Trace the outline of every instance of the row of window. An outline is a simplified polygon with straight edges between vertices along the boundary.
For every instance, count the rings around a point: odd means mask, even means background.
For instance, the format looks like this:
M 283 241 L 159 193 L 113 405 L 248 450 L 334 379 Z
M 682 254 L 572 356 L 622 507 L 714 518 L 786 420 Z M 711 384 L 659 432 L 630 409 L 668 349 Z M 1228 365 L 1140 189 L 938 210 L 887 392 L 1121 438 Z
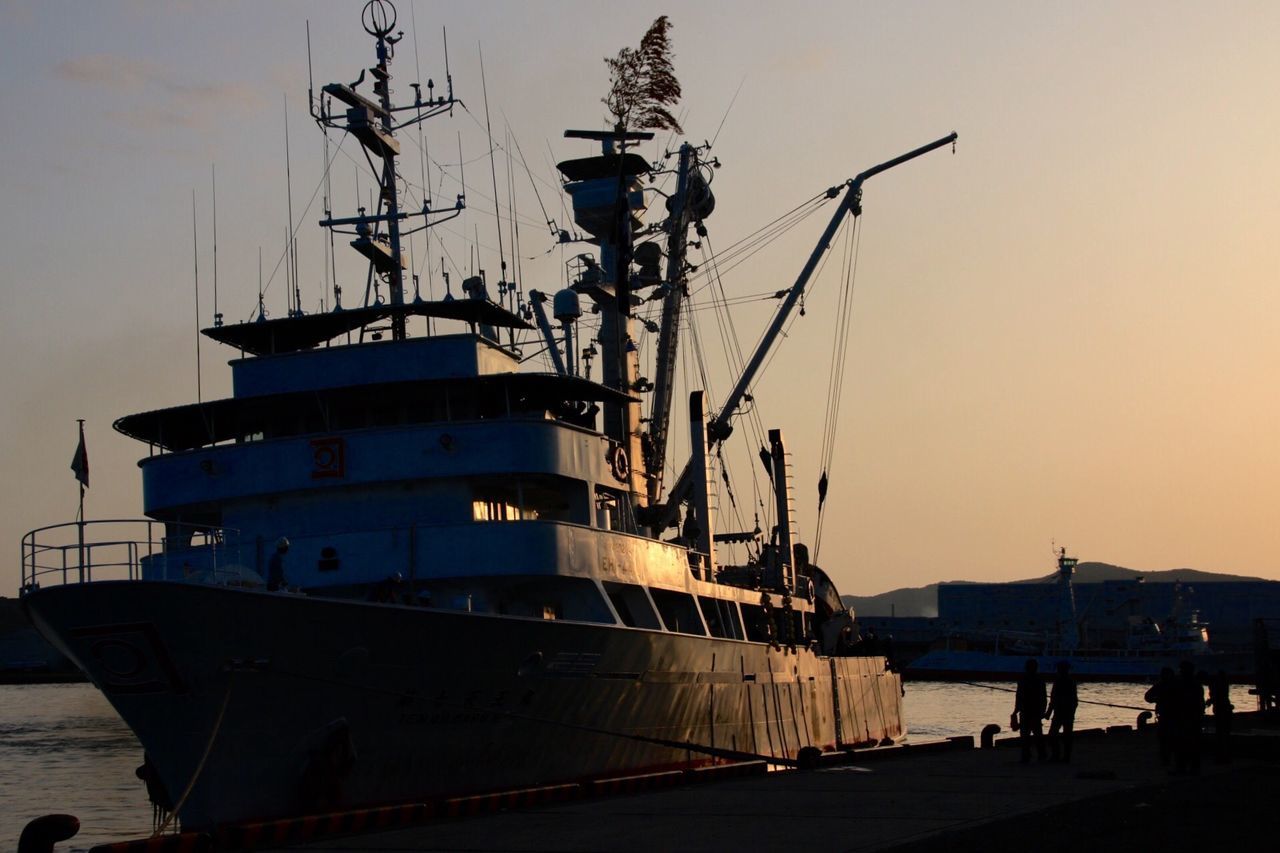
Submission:
M 597 484 L 592 492 L 585 481 L 553 475 L 529 475 L 521 478 L 496 478 L 478 479 L 472 482 L 472 519 L 484 522 L 503 522 L 527 520 L 548 520 L 595 526 L 600 529 L 635 532 L 634 522 L 624 510 L 623 493 L 620 489 Z
M 726 639 L 804 645 L 812 636 L 811 614 L 803 611 L 741 603 L 733 600 L 606 580 L 602 588 L 623 626 Z M 596 584 L 589 579 L 558 576 L 530 577 L 499 577 L 430 581 L 418 585 L 406 603 L 499 615 L 616 624 Z

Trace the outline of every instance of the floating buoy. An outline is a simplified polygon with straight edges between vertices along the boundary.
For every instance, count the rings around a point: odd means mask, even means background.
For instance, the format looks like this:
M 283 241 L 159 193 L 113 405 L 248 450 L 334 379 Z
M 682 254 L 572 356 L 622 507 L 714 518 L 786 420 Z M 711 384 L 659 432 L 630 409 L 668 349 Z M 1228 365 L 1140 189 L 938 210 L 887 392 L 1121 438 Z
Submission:
M 18 853 L 52 853 L 54 844 L 71 838 L 77 834 L 80 828 L 80 820 L 74 816 L 67 814 L 50 814 L 32 820 L 23 828 L 18 845 Z

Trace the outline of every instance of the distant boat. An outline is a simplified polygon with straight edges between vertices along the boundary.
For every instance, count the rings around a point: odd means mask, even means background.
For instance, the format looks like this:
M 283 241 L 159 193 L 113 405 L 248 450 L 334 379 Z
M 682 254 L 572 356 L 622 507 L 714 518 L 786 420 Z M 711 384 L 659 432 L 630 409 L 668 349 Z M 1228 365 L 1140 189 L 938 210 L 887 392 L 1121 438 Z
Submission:
M 1067 660 L 1074 675 L 1083 680 L 1148 682 L 1156 678 L 1164 667 L 1176 669 L 1183 660 L 1189 660 L 1200 670 L 1213 674 L 1224 670 L 1233 681 L 1252 680 L 1254 672 L 1254 655 L 1247 653 L 1217 653 L 1210 648 L 1208 627 L 1187 604 L 1185 589 L 1176 584 L 1174 610 L 1161 622 L 1147 616 L 1129 616 L 1126 643 L 1124 648 L 1089 648 L 1080 646 L 1071 580 L 1078 560 L 1067 556 L 1065 548 L 1059 550 L 1057 580 L 1060 591 L 1058 624 L 1065 627 L 1057 632 L 1002 631 L 994 633 L 946 637 L 936 642 L 930 650 L 907 665 L 904 675 L 913 680 L 1014 680 L 1022 673 L 1028 660 L 1036 659 L 1041 672 L 1052 672 L 1058 662 Z

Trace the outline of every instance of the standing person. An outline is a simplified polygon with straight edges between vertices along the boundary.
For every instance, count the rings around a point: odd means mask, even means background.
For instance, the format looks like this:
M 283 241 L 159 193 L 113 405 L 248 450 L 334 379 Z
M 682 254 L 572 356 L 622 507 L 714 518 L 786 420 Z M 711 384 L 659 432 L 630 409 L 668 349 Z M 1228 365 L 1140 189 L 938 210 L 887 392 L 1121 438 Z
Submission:
M 1205 703 L 1203 686 L 1191 662 L 1185 659 L 1180 665 L 1177 683 L 1178 728 L 1175 752 L 1175 771 L 1196 774 L 1200 773 L 1201 739 Z
M 1051 756 L 1050 761 L 1069 763 L 1071 758 L 1073 739 L 1074 719 L 1078 705 L 1078 695 L 1076 682 L 1069 672 L 1070 664 L 1066 661 L 1061 661 L 1056 665 L 1057 673 L 1053 682 L 1048 707 L 1044 716 L 1051 721 L 1048 736 Z
M 1046 757 L 1042 720 L 1046 707 L 1046 687 L 1043 677 L 1039 674 L 1037 661 L 1033 658 L 1026 662 L 1023 675 L 1018 679 L 1015 700 L 1014 716 L 1018 718 L 1019 737 L 1021 748 L 1021 763 L 1026 764 L 1030 762 L 1031 740 L 1035 740 L 1038 760 L 1044 761 Z
M 284 572 L 284 557 L 290 547 L 288 539 L 280 536 L 276 544 L 276 551 L 269 560 L 268 567 L 267 591 L 277 591 L 286 587 L 287 581 Z
M 1208 681 L 1209 695 L 1207 704 L 1212 707 L 1214 727 L 1215 761 L 1222 763 L 1230 761 L 1230 738 L 1232 718 L 1234 707 L 1229 698 L 1230 683 L 1224 670 L 1220 670 Z
M 1172 667 L 1164 667 L 1156 684 L 1151 687 L 1145 695 L 1145 701 L 1155 704 L 1155 711 L 1157 719 L 1157 734 L 1161 764 L 1168 767 L 1175 750 L 1179 725 L 1178 716 L 1178 686 L 1177 677 Z

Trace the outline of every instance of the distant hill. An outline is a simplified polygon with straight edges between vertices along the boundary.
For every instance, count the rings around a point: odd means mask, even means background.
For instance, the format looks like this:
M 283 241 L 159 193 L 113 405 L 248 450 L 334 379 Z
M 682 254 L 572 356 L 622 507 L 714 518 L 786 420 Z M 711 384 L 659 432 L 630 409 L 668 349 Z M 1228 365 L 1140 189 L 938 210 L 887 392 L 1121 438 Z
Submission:
M 934 617 L 938 616 L 937 593 L 938 583 L 922 587 L 898 589 L 872 596 L 841 595 L 841 601 L 858 616 L 893 616 Z
M 934 617 L 938 616 L 937 593 L 938 583 L 922 587 L 898 589 L 871 596 L 841 595 L 842 601 L 858 615 L 869 616 Z M 1161 571 L 1143 572 L 1100 562 L 1082 562 L 1077 565 L 1073 580 L 1076 584 L 1141 578 L 1150 583 L 1238 582 L 1266 580 L 1261 578 L 1183 568 Z M 1042 583 L 1054 580 L 1054 572 L 1043 576 L 1015 581 L 1009 583 Z M 947 583 L 973 583 L 973 581 L 950 581 Z
M 1073 579 L 1074 583 L 1096 583 L 1106 581 L 1135 579 L 1140 577 L 1149 583 L 1198 582 L 1240 582 L 1266 580 L 1262 578 L 1182 568 L 1159 571 L 1143 572 L 1100 562 L 1082 562 L 1077 565 Z M 1022 580 L 1015 583 L 1028 583 L 1045 582 L 1054 579 L 1056 573 L 1050 572 L 1041 577 Z

